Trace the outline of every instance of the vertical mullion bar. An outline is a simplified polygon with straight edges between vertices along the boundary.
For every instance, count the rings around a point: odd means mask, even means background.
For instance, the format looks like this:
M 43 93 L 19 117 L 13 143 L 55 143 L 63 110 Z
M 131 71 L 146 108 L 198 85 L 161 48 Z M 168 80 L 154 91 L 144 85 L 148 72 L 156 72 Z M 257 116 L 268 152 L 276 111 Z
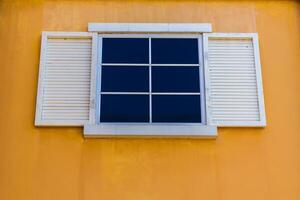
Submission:
M 102 79 L 101 81 L 102 67 L 102 54 L 103 48 L 102 44 L 103 38 L 102 36 L 99 36 L 98 41 L 98 61 L 96 69 L 97 76 L 96 83 L 96 102 L 97 100 L 96 107 L 96 120 L 97 120 L 96 124 L 100 124 L 100 117 L 101 111 L 100 113 L 101 105 L 101 85 Z
M 149 37 L 149 116 L 150 114 L 149 118 L 149 122 L 152 123 L 152 70 L 151 63 L 152 61 L 151 54 L 152 56 L 151 51 L 151 37 Z
M 204 72 L 203 55 L 203 45 L 202 36 L 200 33 L 200 36 L 198 38 L 198 47 L 199 65 L 199 70 L 200 94 L 200 98 L 201 118 L 201 124 L 206 124 L 206 117 L 205 100 L 205 96 L 204 92 L 205 88 L 204 78 Z

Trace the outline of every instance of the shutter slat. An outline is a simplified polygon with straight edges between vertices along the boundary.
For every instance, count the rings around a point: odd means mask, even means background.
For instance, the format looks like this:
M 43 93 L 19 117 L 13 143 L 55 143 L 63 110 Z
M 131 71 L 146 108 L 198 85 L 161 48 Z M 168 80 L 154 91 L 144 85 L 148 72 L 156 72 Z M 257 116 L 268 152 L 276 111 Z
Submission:
M 51 110 L 66 110 L 66 111 L 70 110 L 74 110 L 74 107 L 44 107 L 45 112 L 46 111 Z M 87 106 L 85 107 L 83 106 L 79 108 L 78 107 L 75 109 L 80 110 L 84 110 L 88 107 Z

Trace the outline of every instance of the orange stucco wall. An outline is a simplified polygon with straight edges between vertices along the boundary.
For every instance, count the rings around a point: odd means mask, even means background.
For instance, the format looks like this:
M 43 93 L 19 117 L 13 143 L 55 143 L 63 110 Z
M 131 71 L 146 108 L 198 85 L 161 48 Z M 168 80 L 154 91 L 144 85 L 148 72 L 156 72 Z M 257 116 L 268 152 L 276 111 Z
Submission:
M 61 200 L 125 199 L 132 200 L 150 199 L 155 200 L 201 200 L 300 200 L 300 3 L 296 1 L 226 1 L 158 0 L 148 1 L 144 0 L 84 1 L 10 1 L 2 0 L 0 4 L 0 159 L 0 200 L 7 200 Z M 82 139 L 82 128 L 34 128 L 34 119 L 41 31 L 87 31 L 87 22 L 211 22 L 215 32 L 258 32 L 259 36 L 267 119 L 267 127 L 262 129 L 250 128 L 219 128 L 219 136 L 216 140 L 188 139 Z

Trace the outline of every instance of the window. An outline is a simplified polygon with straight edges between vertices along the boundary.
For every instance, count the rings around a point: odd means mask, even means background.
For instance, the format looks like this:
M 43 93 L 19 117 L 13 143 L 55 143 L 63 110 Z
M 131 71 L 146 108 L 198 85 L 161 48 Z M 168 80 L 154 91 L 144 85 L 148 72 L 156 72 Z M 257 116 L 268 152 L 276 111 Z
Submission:
M 205 109 L 203 92 L 204 88 L 201 43 L 202 43 L 201 36 L 163 35 L 137 35 L 105 35 L 98 38 L 101 45 L 99 65 L 99 75 L 97 78 L 98 87 L 97 102 L 98 113 L 97 114 L 97 123 L 122 123 L 126 122 L 143 123 L 194 123 L 205 124 L 204 108 Z
M 84 126 L 84 135 L 88 137 L 99 136 L 120 136 L 129 135 L 138 136 L 142 135 L 153 136 L 199 136 L 212 137 L 216 136 L 216 127 L 229 126 L 256 126 L 261 127 L 266 126 L 258 41 L 257 33 L 211 33 L 211 25 L 207 24 L 96 24 L 89 24 L 89 32 L 43 32 L 42 38 L 35 125 L 40 126 Z

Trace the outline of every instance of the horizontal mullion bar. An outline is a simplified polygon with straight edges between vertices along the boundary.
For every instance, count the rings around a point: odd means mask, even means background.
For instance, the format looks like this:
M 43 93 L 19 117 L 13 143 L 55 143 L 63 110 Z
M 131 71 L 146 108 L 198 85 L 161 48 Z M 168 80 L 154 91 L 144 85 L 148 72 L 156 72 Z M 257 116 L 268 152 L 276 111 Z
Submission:
M 100 94 L 105 94 L 103 95 L 107 94 L 120 95 L 151 95 L 149 94 L 154 95 L 200 95 L 200 92 L 198 93 L 199 92 L 191 93 L 192 92 L 188 93 L 167 93 L 155 92 L 149 93 L 151 92 L 100 92 Z
M 151 64 L 147 63 L 143 64 L 131 63 L 126 64 L 128 63 L 103 63 L 100 65 L 105 66 L 148 66 Z
M 150 66 L 149 62 L 148 64 L 142 64 L 130 63 L 126 64 L 128 63 L 124 64 L 126 63 L 103 63 L 100 65 L 105 66 Z M 168 66 L 166 67 L 171 66 L 184 66 L 182 67 L 187 66 L 197 66 L 197 67 L 201 65 L 199 64 L 151 64 L 151 66 Z
M 152 95 L 200 95 L 200 91 L 199 93 L 164 93 L 156 92 L 152 92 Z
M 147 92 L 100 92 L 100 94 L 106 94 L 121 95 L 148 95 L 151 93 Z
M 171 66 L 184 66 L 182 67 L 187 66 L 200 66 L 200 64 L 151 64 L 151 66 L 168 66 L 166 67 Z

